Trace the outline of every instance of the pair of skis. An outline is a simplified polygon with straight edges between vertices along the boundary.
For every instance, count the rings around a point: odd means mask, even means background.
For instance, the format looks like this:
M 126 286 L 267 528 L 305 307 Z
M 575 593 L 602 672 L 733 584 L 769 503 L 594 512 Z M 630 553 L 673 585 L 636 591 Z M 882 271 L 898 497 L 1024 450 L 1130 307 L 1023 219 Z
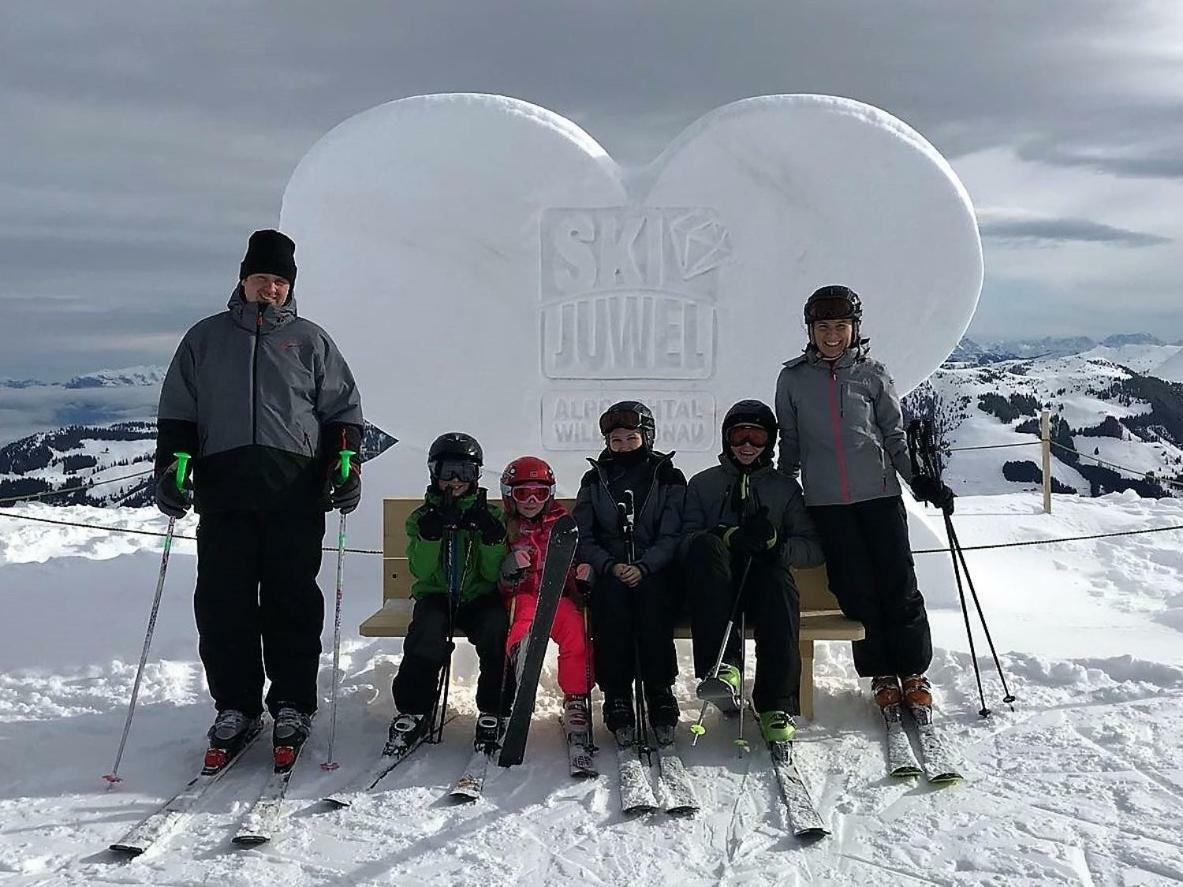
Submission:
M 261 728 L 254 732 L 232 756 L 216 769 L 207 766 L 180 791 L 135 825 L 122 838 L 108 846 L 114 852 L 132 857 L 138 856 L 164 841 L 180 828 L 192 811 L 199 806 L 205 796 L 255 743 L 262 732 Z M 266 782 L 244 817 L 232 842 L 241 845 L 256 845 L 269 841 L 280 822 L 283 800 L 301 749 L 296 748 L 280 763 L 276 763 Z
M 619 770 L 619 787 L 622 812 L 628 816 L 650 814 L 662 809 L 670 816 L 693 816 L 701 807 L 692 779 L 673 742 L 648 749 L 642 748 L 634 730 L 627 729 L 616 732 L 613 741 L 616 747 Z M 650 778 L 652 768 L 656 768 L 656 793 Z
M 924 776 L 931 785 L 949 785 L 962 781 L 963 777 L 956 762 L 956 758 L 942 734 L 933 722 L 932 706 L 907 706 L 901 702 L 882 707 L 886 730 L 888 772 L 894 778 L 910 778 Z M 904 709 L 914 723 L 922 760 L 918 760 L 912 746 L 905 724 Z

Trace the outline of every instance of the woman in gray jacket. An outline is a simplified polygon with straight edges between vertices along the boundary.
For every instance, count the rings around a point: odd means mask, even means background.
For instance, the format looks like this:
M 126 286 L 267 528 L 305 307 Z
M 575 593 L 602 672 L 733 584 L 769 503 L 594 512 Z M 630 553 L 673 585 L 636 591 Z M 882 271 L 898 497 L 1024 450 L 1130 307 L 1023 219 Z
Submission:
M 918 590 L 898 475 L 911 485 L 915 497 L 952 511 L 952 490 L 929 477 L 912 475 L 899 401 L 886 368 L 866 354 L 868 341 L 860 336 L 862 310 L 860 297 L 845 285 L 820 287 L 807 301 L 804 312 L 809 338 L 804 354 L 785 363 L 776 386 L 776 416 L 780 430 L 779 469 L 795 477 L 801 471 L 806 502 L 825 550 L 829 584 L 846 616 L 863 622 L 867 638 L 852 645 L 857 674 L 872 678 L 872 690 L 878 705 L 931 704 L 931 687 L 925 675 L 932 658 L 931 635 L 922 596 Z

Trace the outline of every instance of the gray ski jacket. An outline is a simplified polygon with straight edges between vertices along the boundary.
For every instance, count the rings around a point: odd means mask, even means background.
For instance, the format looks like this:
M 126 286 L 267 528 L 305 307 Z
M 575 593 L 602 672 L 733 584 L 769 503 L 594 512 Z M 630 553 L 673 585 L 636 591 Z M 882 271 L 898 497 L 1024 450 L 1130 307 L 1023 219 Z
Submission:
M 363 422 L 359 392 L 349 367 L 328 334 L 315 323 L 297 316 L 294 296 L 279 308 L 246 301 L 239 285 L 229 299 L 228 310 L 201 320 L 184 335 L 166 374 L 158 410 L 157 476 L 173 462 L 173 453 L 181 449 L 192 453 L 195 508 L 200 512 L 241 509 L 266 510 L 293 507 L 322 507 L 330 463 L 342 447 L 359 452 Z
M 785 363 L 776 385 L 775 410 L 780 432 L 779 469 L 794 477 L 801 472 L 807 506 L 843 504 L 901 495 L 897 473 L 910 483 L 912 474 L 900 404 L 890 376 L 882 364 L 851 348 L 835 362 L 826 361 L 813 349 Z
M 822 564 L 824 557 L 819 535 L 807 511 L 801 489 L 797 481 L 768 464 L 748 473 L 747 504 L 741 502 L 741 472 L 728 457 L 720 455 L 720 465 L 706 469 L 694 475 L 688 483 L 683 511 L 683 532 L 687 540 L 696 533 L 723 527 L 736 527 L 742 523 L 741 507 L 748 513 L 763 506 L 768 508 L 767 518 L 777 530 L 777 543 L 780 559 L 786 567 L 808 567 Z

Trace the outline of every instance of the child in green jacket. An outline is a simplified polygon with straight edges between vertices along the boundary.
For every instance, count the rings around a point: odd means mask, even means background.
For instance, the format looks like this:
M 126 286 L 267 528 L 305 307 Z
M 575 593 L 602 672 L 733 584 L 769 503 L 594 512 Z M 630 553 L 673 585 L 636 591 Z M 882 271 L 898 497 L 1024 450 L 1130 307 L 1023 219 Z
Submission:
M 430 728 L 432 715 L 440 699 L 442 669 L 450 659 L 449 626 L 474 644 L 480 661 L 476 700 L 479 711 L 475 741 L 477 749 L 491 748 L 499 739 L 502 718 L 508 714 L 509 688 L 505 688 L 504 658 L 508 619 L 496 585 L 501 565 L 507 553 L 504 520 L 500 509 L 488 503 L 485 489 L 478 487 L 483 457 L 478 441 L 466 434 L 453 432 L 438 437 L 429 450 L 428 462 L 431 481 L 423 504 L 408 516 L 406 523 L 408 567 L 415 578 L 411 592 L 416 604 L 403 646 L 403 659 L 391 686 L 396 710 L 390 729 L 386 754 L 403 754 L 421 740 Z M 455 565 L 449 564 L 448 539 L 455 538 Z M 456 583 L 449 583 L 450 571 Z

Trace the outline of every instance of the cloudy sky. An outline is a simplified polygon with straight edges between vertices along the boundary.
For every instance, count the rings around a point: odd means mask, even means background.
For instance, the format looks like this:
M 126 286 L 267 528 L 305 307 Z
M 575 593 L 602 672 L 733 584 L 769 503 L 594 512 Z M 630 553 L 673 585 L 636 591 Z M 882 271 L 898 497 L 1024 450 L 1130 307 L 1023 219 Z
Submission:
M 1147 330 L 1171 340 L 1182 338 L 1183 196 L 1183 2 L 1118 2 L 835 2 L 651 0 L 488 0 L 374 3 L 112 0 L 3 0 L 0 20 L 0 376 L 58 378 L 97 368 L 166 362 L 186 326 L 223 306 L 250 230 L 276 224 L 283 187 L 299 158 L 325 131 L 353 114 L 391 99 L 432 92 L 477 91 L 511 95 L 545 106 L 576 121 L 623 163 L 644 163 L 691 121 L 721 104 L 752 95 L 805 92 L 849 96 L 885 109 L 914 126 L 949 158 L 977 205 L 986 253 L 986 285 L 971 336 L 1092 335 Z

